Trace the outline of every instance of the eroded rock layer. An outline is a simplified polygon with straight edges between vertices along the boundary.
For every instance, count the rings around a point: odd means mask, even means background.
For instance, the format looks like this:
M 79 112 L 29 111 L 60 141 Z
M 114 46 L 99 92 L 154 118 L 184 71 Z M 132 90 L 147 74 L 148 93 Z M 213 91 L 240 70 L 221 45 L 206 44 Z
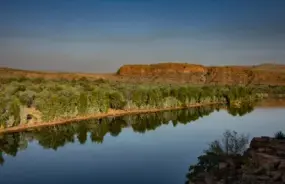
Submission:
M 216 67 L 214 66 L 208 67 L 201 65 L 182 63 L 160 63 L 162 64 L 140 65 L 125 65 L 121 67 L 118 71 L 118 75 L 123 76 L 128 76 L 140 78 L 144 77 L 147 78 L 151 78 L 167 80 L 174 80 L 178 82 L 187 82 L 195 84 L 247 84 L 281 85 L 285 85 L 285 67 L 282 65 L 271 65 L 271 64 L 255 66 L 230 66 Z

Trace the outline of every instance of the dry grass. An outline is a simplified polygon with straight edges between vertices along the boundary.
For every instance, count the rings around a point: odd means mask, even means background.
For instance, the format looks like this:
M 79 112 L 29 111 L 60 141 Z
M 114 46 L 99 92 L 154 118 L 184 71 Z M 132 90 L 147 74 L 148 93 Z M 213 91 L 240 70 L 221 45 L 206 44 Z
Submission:
M 99 78 L 106 79 L 110 79 L 117 78 L 115 74 L 111 73 L 105 74 L 99 74 L 85 73 L 81 73 L 61 72 L 55 72 L 37 71 L 33 71 L 16 69 L 6 68 L 0 68 L 0 76 L 3 77 L 11 78 L 12 77 L 19 77 L 36 78 L 55 79 L 65 79 L 70 80 L 83 78 L 84 77 L 88 79 L 101 79 Z

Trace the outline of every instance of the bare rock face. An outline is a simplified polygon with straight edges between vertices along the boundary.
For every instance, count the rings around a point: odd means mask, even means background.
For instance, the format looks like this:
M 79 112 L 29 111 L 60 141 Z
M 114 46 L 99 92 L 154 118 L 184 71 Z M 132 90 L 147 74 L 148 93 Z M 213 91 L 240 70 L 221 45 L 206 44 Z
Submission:
M 280 140 L 267 137 L 258 137 L 260 138 L 255 138 L 251 141 L 249 151 L 248 149 L 249 160 L 250 166 L 248 166 L 249 169 L 243 174 L 246 176 L 250 174 L 256 183 L 285 183 L 282 176 L 285 176 L 285 140 Z M 245 182 L 248 180 L 244 180 Z
M 182 74 L 201 73 L 205 73 L 207 70 L 207 68 L 201 65 L 190 64 L 174 63 L 161 63 L 161 64 L 141 65 L 126 65 L 122 66 L 119 70 L 119 75 L 153 75 L 178 74 Z
M 278 67 L 279 69 L 274 68 L 274 71 L 271 65 L 262 66 L 228 66 L 214 67 L 216 66 L 207 67 L 202 65 L 182 63 L 159 63 L 161 64 L 141 65 L 124 65 L 119 69 L 117 74 L 121 76 L 142 77 L 155 77 L 160 78 L 165 80 L 172 79 L 176 81 L 183 82 L 189 82 L 193 84 L 221 84 L 225 85 L 242 84 L 271 84 L 285 85 L 285 67 Z
M 118 74 L 122 76 L 148 77 L 156 77 L 169 79 L 173 79 L 181 81 L 195 81 L 195 83 L 204 84 L 206 81 L 207 68 L 201 65 L 192 64 L 172 63 L 160 63 L 162 64 L 140 65 L 127 65 L 123 66 L 119 69 Z

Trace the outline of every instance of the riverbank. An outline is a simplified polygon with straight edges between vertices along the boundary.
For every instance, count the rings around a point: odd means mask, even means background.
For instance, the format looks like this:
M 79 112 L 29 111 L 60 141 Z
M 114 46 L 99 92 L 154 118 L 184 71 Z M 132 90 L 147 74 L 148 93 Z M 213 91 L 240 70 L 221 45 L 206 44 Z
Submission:
M 99 119 L 109 117 L 118 117 L 126 115 L 138 114 L 151 113 L 163 111 L 176 110 L 198 107 L 212 105 L 216 105 L 221 104 L 223 103 L 205 103 L 203 104 L 198 104 L 185 106 L 169 108 L 151 109 L 131 110 L 115 110 L 111 109 L 106 113 L 102 113 L 85 116 L 79 116 L 75 118 L 58 120 L 57 121 L 37 123 L 37 122 L 30 124 L 25 124 L 7 128 L 0 129 L 0 134 L 7 133 L 19 132 L 24 131 L 28 131 L 31 129 L 43 127 L 59 125 L 63 124 L 74 123 L 77 121 L 80 121 L 90 119 Z
M 285 138 L 256 137 L 251 140 L 249 148 L 242 155 L 238 155 L 219 154 L 219 155 L 212 153 L 198 157 L 204 161 L 205 161 L 207 167 L 203 169 L 198 171 L 194 174 L 189 174 L 191 175 L 191 179 L 185 183 L 191 184 L 198 183 L 202 184 L 213 183 L 221 183 L 244 184 L 252 183 L 267 184 L 276 184 L 285 183 Z

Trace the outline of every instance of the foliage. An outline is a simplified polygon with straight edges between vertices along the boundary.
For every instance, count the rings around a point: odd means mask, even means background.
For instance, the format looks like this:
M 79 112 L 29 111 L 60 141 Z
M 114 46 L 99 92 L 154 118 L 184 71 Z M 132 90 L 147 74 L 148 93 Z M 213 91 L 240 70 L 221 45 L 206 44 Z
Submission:
M 274 137 L 277 139 L 284 140 L 285 138 L 285 134 L 281 131 L 279 131 L 275 133 Z
M 126 102 L 124 98 L 123 94 L 117 91 L 113 91 L 111 92 L 110 92 L 108 96 L 109 98 L 109 103 L 110 103 L 109 107 L 113 109 L 123 109 L 123 108 L 126 104 Z
M 87 94 L 83 92 L 80 94 L 79 101 L 78 109 L 79 113 L 79 114 L 84 115 L 87 111 L 88 101 Z
M 9 110 L 11 113 L 14 119 L 13 127 L 14 126 L 15 126 L 19 125 L 21 120 L 20 117 L 20 102 L 16 97 L 15 100 L 14 98 L 10 107 L 10 110 Z
M 198 163 L 189 167 L 189 171 L 186 176 L 188 180 L 187 183 L 194 182 L 195 184 L 195 180 L 199 178 L 199 175 L 205 173 L 205 172 L 213 174 L 215 177 L 219 177 L 220 173 L 226 174 L 227 170 L 220 171 L 219 163 L 224 163 L 230 160 L 233 162 L 237 160 L 243 162 L 244 162 L 243 156 L 241 154 L 246 150 L 246 146 L 248 143 L 248 135 L 240 134 L 239 136 L 237 132 L 233 131 L 226 130 L 223 135 L 223 138 L 220 140 L 214 140 L 204 152 L 204 154 L 198 157 Z
M 226 130 L 223 135 L 223 138 L 220 140 L 216 140 L 211 143 L 210 144 L 208 149 L 204 151 L 206 152 L 204 153 L 214 153 L 218 155 L 235 155 L 242 154 L 246 149 L 246 147 L 248 143 L 249 136 L 244 134 L 238 135 L 238 133 L 234 131 L 232 131 Z
M 191 105 L 199 103 L 226 102 L 229 104 L 234 104 L 238 101 L 245 102 L 251 102 L 255 97 L 255 91 L 249 87 L 221 86 L 210 86 L 196 87 L 189 85 L 167 85 L 139 84 L 117 83 L 101 79 L 93 81 L 83 77 L 78 80 L 74 79 L 70 81 L 65 79 L 50 80 L 41 78 L 30 79 L 22 77 L 11 79 L 1 79 L 0 92 L 0 123 L 1 127 L 14 126 L 19 125 L 25 121 L 20 121 L 20 113 L 28 109 L 34 108 L 34 111 L 39 111 L 41 115 L 41 121 L 53 121 L 59 119 L 63 119 L 75 117 L 79 115 L 83 115 L 106 112 L 110 109 L 121 110 L 172 108 Z M 242 108 L 232 108 L 232 113 L 241 115 L 245 112 L 238 112 Z

